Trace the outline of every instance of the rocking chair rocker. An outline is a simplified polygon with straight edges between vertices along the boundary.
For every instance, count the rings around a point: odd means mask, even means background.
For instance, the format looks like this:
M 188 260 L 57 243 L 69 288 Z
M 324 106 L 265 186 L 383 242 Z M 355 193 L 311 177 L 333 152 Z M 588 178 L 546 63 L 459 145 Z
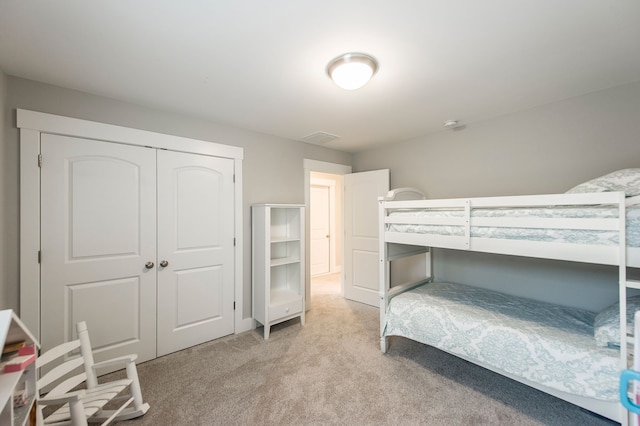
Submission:
M 149 408 L 149 404 L 143 402 L 135 361 L 138 355 L 130 355 L 94 364 L 92 349 L 85 321 L 76 325 L 78 339 L 52 348 L 36 360 L 36 366 L 41 375 L 37 383 L 38 394 L 37 409 L 37 425 L 63 425 L 82 426 L 96 422 L 107 425 L 115 421 L 131 419 L 145 414 Z M 99 368 L 125 367 L 127 378 L 104 383 L 98 383 L 97 374 Z M 43 367 L 54 362 L 58 364 L 45 374 Z M 84 382 L 86 388 L 77 388 Z M 83 365 L 84 371 L 80 370 Z

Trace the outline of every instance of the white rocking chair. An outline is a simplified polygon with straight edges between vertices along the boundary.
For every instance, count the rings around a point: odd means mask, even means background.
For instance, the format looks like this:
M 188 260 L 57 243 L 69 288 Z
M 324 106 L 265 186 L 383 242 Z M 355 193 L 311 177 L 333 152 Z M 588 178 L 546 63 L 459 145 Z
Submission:
M 107 425 L 115 421 L 130 419 L 141 416 L 149 410 L 149 404 L 143 402 L 135 361 L 138 355 L 129 355 L 98 363 L 94 363 L 90 341 L 85 321 L 75 325 L 79 339 L 56 346 L 36 359 L 36 366 L 41 376 L 37 382 L 37 386 L 39 397 L 37 403 L 37 425 L 63 425 L 82 426 L 96 422 Z M 97 368 L 122 367 L 126 368 L 127 378 L 104 383 L 97 383 Z M 43 367 L 53 362 L 60 364 L 43 374 Z M 86 388 L 77 389 L 84 381 Z M 109 403 L 109 410 L 103 409 Z M 128 387 L 130 392 L 124 392 Z M 59 363 L 61 356 L 63 362 Z

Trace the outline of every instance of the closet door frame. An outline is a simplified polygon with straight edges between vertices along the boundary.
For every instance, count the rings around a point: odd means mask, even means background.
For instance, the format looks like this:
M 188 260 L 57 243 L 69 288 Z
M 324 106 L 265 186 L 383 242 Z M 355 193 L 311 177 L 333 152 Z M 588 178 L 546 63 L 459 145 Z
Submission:
M 245 319 L 243 313 L 243 263 L 242 162 L 244 154 L 244 148 L 165 134 L 21 109 L 17 109 L 17 126 L 20 132 L 20 318 L 38 339 L 40 339 L 40 266 L 39 262 L 40 244 L 40 138 L 42 133 L 48 133 L 132 145 L 234 159 L 234 179 L 235 242 L 234 253 L 235 258 L 234 281 L 235 305 L 241 307 L 234 312 L 234 334 L 253 329 L 251 312 Z

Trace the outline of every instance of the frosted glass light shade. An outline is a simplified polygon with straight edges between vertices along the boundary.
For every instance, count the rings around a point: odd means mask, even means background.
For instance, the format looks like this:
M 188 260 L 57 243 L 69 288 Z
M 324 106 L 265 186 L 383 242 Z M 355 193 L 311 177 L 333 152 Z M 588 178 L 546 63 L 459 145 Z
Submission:
M 377 70 L 377 63 L 374 58 L 368 55 L 359 53 L 348 53 L 338 57 L 331 61 L 327 67 L 327 73 L 338 86 L 346 90 L 355 90 L 365 85 L 375 73 Z

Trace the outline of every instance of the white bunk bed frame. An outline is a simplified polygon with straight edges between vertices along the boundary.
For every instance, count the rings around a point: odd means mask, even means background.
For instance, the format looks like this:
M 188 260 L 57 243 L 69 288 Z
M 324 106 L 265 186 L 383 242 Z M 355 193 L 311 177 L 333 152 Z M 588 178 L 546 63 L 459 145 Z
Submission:
M 381 350 L 386 353 L 388 344 L 384 331 L 389 303 L 393 297 L 426 283 L 432 280 L 431 256 L 430 248 L 443 248 L 551 259 L 618 266 L 618 272 L 621 336 L 627 336 L 626 308 L 627 288 L 640 289 L 640 281 L 627 279 L 627 267 L 640 267 L 640 248 L 626 247 L 626 206 L 640 203 L 635 196 L 633 203 L 625 198 L 624 192 L 535 195 L 434 200 L 426 200 L 420 191 L 410 188 L 398 188 L 379 198 L 379 219 L 380 334 Z M 536 228 L 573 229 L 600 231 L 613 231 L 618 233 L 619 245 L 578 244 L 476 237 L 471 236 L 472 226 L 485 226 L 511 228 Z M 472 218 L 472 209 L 568 206 L 595 206 L 603 204 L 617 206 L 618 218 L 601 219 L 555 218 Z M 537 383 L 505 373 L 476 360 L 453 354 L 473 363 L 626 425 L 628 424 L 628 413 L 619 402 L 611 402 L 578 396 L 555 390 Z M 391 285 L 390 261 L 422 253 L 428 253 L 425 276 L 415 281 Z M 394 223 L 405 224 L 454 225 L 464 227 L 464 236 L 433 235 L 388 231 L 388 225 Z M 390 212 L 400 209 L 424 209 L 429 208 L 464 209 L 464 217 L 448 218 L 407 218 L 389 216 Z M 622 344 L 620 350 L 620 371 L 627 368 L 628 345 Z M 632 338 L 624 337 L 619 341 L 633 344 Z

